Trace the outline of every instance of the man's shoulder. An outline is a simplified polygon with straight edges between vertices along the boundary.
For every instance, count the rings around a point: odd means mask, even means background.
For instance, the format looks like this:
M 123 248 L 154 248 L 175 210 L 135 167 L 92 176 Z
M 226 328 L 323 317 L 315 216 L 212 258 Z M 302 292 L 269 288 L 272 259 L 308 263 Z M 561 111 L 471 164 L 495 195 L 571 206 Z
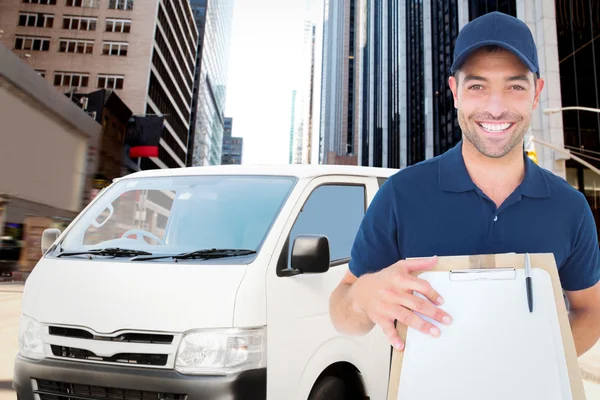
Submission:
M 439 161 L 442 155 L 440 155 L 419 162 L 401 169 L 390 177 L 393 182 L 395 187 L 398 188 L 398 185 L 406 185 L 420 183 L 426 182 L 435 177 L 436 184 L 439 170 Z
M 563 178 L 542 167 L 539 167 L 543 173 L 551 196 L 562 204 L 566 206 L 570 203 L 576 205 L 581 205 L 588 204 L 584 194 L 570 184 Z

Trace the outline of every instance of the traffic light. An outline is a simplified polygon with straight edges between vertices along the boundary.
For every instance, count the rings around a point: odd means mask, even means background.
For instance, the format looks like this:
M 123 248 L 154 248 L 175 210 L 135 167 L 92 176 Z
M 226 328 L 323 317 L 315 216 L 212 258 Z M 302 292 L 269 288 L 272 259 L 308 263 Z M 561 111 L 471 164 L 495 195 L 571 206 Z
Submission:
M 534 163 L 538 164 L 537 154 L 535 148 L 535 146 L 533 140 L 533 136 L 528 134 L 525 138 L 524 149 L 526 154 Z

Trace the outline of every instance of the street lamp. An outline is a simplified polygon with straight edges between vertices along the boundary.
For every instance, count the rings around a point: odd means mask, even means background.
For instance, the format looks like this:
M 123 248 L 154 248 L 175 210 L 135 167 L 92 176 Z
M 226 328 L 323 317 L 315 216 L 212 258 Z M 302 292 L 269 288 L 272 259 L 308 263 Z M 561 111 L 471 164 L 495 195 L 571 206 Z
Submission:
M 567 149 L 560 147 L 556 146 L 552 144 L 533 137 L 532 139 L 533 141 L 558 152 L 564 154 L 568 157 L 580 163 L 588 168 L 600 176 L 600 170 L 588 162 L 573 154 Z M 586 107 L 576 106 L 568 106 L 570 107 L 551 108 L 547 108 L 543 110 L 544 115 L 548 115 L 562 112 L 563 111 L 576 110 L 593 112 L 600 113 L 600 109 Z
M 586 107 L 574 106 L 569 106 L 571 107 L 551 108 L 547 108 L 543 110 L 544 114 L 548 115 L 561 112 L 561 111 L 576 110 L 586 111 L 600 113 L 600 109 Z

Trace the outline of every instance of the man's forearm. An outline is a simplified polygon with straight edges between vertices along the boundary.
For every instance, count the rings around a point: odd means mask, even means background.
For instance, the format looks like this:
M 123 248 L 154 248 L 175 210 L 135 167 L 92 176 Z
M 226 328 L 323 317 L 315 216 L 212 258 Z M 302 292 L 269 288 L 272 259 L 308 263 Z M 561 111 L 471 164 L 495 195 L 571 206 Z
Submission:
M 594 346 L 600 337 L 600 310 L 594 309 L 578 309 L 569 311 L 569 316 L 571 328 L 573 335 L 578 358 Z
M 354 307 L 351 292 L 352 285 L 346 283 L 342 283 L 333 292 L 330 299 L 330 314 L 333 325 L 339 332 L 350 335 L 364 335 L 373 329 L 374 324 L 365 313 L 358 310 Z

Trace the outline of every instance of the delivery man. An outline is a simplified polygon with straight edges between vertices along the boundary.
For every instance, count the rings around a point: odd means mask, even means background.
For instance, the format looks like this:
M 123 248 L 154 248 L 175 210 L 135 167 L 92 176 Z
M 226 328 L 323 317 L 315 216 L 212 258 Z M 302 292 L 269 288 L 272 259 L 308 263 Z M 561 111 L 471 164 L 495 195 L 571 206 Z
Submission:
M 600 257 L 595 222 L 585 197 L 562 179 L 536 165 L 523 151 L 523 139 L 530 126 L 533 109 L 537 108 L 544 81 L 539 75 L 537 50 L 530 29 L 519 19 L 494 11 L 474 20 L 461 30 L 457 39 L 449 80 L 462 134 L 462 141 L 445 153 L 404 169 L 386 181 L 369 207 L 359 230 L 352 250 L 349 271 L 332 294 L 330 301 L 330 316 L 337 331 L 353 335 L 364 335 L 378 324 L 397 350 L 405 348 L 394 326 L 395 321 L 435 337 L 440 336 L 440 330 L 414 313 L 418 312 L 444 324 L 452 324 L 452 317 L 442 310 L 443 298 L 429 283 L 410 275 L 412 271 L 425 270 L 435 265 L 437 256 L 507 253 L 554 253 L 560 280 L 570 305 L 570 321 L 578 356 L 590 349 L 600 336 Z M 427 300 L 413 295 L 413 291 L 422 294 Z M 425 260 L 405 260 L 425 256 Z

